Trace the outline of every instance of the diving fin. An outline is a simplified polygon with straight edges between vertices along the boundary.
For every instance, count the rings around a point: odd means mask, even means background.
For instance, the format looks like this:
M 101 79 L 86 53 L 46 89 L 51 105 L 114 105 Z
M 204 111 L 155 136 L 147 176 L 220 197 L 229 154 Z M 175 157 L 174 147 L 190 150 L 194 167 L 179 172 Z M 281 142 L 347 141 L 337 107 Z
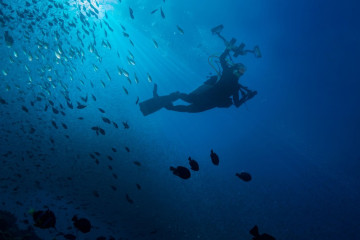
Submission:
M 250 234 L 254 236 L 254 237 L 258 237 L 260 234 L 259 233 L 258 226 L 256 225 L 250 230 Z
M 140 110 L 144 116 L 146 116 L 159 110 L 163 108 L 172 104 L 172 102 L 177 100 L 178 98 L 179 100 L 179 92 L 176 92 L 171 94 L 163 96 L 154 95 L 154 97 L 145 101 L 139 103 L 140 109 Z

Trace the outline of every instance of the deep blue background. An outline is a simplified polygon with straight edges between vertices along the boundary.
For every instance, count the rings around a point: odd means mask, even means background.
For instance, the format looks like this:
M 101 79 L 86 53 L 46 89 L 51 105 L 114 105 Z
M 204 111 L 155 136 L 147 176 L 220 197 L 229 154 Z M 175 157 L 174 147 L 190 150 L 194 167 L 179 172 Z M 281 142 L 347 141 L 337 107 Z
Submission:
M 355 1 L 309 1 L 291 2 L 283 0 L 261 1 L 162 1 L 102 1 L 99 8 L 107 11 L 109 24 L 114 28 L 114 33 L 108 32 L 108 41 L 113 45 L 111 50 L 102 48 L 103 30 L 96 28 L 97 48 L 104 61 L 100 62 L 84 48 L 87 57 L 84 63 L 77 59 L 70 61 L 77 70 L 73 74 L 74 81 L 69 81 L 69 69 L 54 63 L 55 58 L 52 47 L 47 53 L 47 64 L 53 65 L 63 77 L 58 80 L 70 84 L 71 97 L 75 105 L 81 95 L 94 94 L 98 100 L 90 102 L 85 110 L 67 110 L 65 118 L 43 110 L 43 105 L 33 108 L 28 104 L 41 90 L 29 90 L 24 64 L 29 65 L 35 81 L 46 81 L 35 74 L 42 65 L 34 60 L 31 64 L 22 52 L 23 48 L 35 53 L 37 46 L 27 42 L 20 36 L 21 29 L 9 30 L 11 23 L 1 29 L 1 37 L 6 29 L 13 35 L 15 42 L 13 48 L 7 48 L 1 38 L 1 68 L 9 71 L 7 76 L 1 76 L 1 95 L 10 105 L 0 105 L 2 138 L 1 155 L 12 149 L 15 156 L 10 159 L 2 158 L 1 176 L 10 177 L 11 181 L 3 180 L 0 198 L 5 209 L 11 209 L 20 217 L 31 207 L 41 209 L 43 205 L 50 206 L 58 217 L 58 229 L 63 232 L 71 223 L 70 218 L 75 214 L 88 217 L 99 229 L 79 239 L 92 239 L 100 234 L 137 239 L 251 239 L 249 231 L 256 223 L 262 232 L 266 232 L 280 239 L 356 239 L 359 231 L 360 169 L 360 87 L 358 74 L 360 47 L 359 4 Z M 224 25 L 223 35 L 229 39 L 233 37 L 250 47 L 259 44 L 263 57 L 256 60 L 251 54 L 235 60 L 246 64 L 247 70 L 240 82 L 260 93 L 242 108 L 216 109 L 197 114 L 177 113 L 163 110 L 146 117 L 142 116 L 135 102 L 138 95 L 141 101 L 151 97 L 154 82 L 158 84 L 160 96 L 177 90 L 188 92 L 200 85 L 213 70 L 208 64 L 208 56 L 223 52 L 223 43 L 210 33 L 210 29 L 220 23 Z M 169 171 L 169 166 L 186 165 L 188 156 L 198 160 L 201 170 L 186 181 L 179 179 Z M 235 177 L 235 172 L 246 171 L 252 174 L 253 180 L 247 184 Z M 33 166 L 41 160 L 28 158 L 27 151 L 47 154 L 40 167 Z M 219 167 L 212 165 L 209 156 L 211 148 L 221 157 Z M 118 75 L 116 65 L 129 71 L 132 84 Z M 48 99 L 67 105 L 60 93 L 56 88 Z M 67 123 L 69 130 L 55 130 L 51 125 L 51 120 Z M 114 129 L 101 121 L 103 115 L 120 124 L 120 129 Z M 90 128 L 96 125 L 103 126 L 107 132 L 106 136 L 97 136 Z M 16 65 L 9 63 L 8 58 L 15 50 L 21 55 Z M 95 151 L 102 153 L 100 164 L 96 165 L 89 155 Z M 135 46 L 130 45 L 127 38 L 123 37 L 120 23 L 125 26 Z M 35 126 L 38 135 L 34 137 L 19 129 Z M 159 12 L 153 15 L 148 13 L 161 5 L 167 18 L 161 19 Z M 136 65 L 131 67 L 126 61 L 129 49 L 135 57 Z M 40 236 L 53 237 L 55 232 L 39 231 Z M 61 35 L 77 45 L 76 35 L 67 36 Z M 49 136 L 55 139 L 54 151 L 50 150 Z M 131 129 L 123 129 L 121 121 L 128 121 Z M 135 20 L 129 17 L 129 5 L 134 10 Z M 134 205 L 125 201 L 126 193 L 134 200 Z M 21 105 L 27 105 L 30 113 L 21 112 Z M 140 80 L 139 85 L 133 82 L 135 71 Z M 185 30 L 185 35 L 179 34 L 176 24 Z M 153 83 L 146 81 L 147 72 L 151 74 Z M 98 106 L 106 110 L 106 115 L 99 114 Z M 100 199 L 93 196 L 93 190 L 100 192 Z M 104 70 L 108 70 L 113 80 L 108 80 Z M 156 39 L 160 48 L 154 48 L 152 40 Z M 133 161 L 141 161 L 142 167 L 134 166 Z M 142 190 L 138 191 L 134 183 L 141 183 Z M 32 37 L 43 38 L 38 30 Z M 94 73 L 92 64 L 96 64 L 100 69 Z M 53 38 L 45 36 L 44 40 L 53 43 Z M 116 159 L 111 162 L 105 157 L 109 155 Z M 100 80 L 106 81 L 106 87 L 101 87 Z M 129 95 L 125 95 L 122 86 L 129 90 Z M 94 82 L 96 86 L 93 90 L 88 81 Z M 20 190 L 14 193 L 14 186 L 20 186 Z M 118 179 L 113 179 L 112 172 L 118 174 Z M 125 145 L 131 149 L 130 154 L 125 151 Z M 117 191 L 111 190 L 110 185 L 117 186 Z M 41 181 L 41 188 L 32 182 Z M 115 153 L 111 151 L 111 146 L 119 150 Z M 6 92 L 7 83 L 13 88 Z M 76 120 L 83 115 L 84 121 Z M 14 201 L 23 202 L 21 207 Z M 21 178 L 16 177 L 16 173 L 22 174 Z M 85 42 L 93 40 L 88 36 Z M 72 177 L 71 183 L 65 177 Z M 114 170 L 108 171 L 111 164 Z

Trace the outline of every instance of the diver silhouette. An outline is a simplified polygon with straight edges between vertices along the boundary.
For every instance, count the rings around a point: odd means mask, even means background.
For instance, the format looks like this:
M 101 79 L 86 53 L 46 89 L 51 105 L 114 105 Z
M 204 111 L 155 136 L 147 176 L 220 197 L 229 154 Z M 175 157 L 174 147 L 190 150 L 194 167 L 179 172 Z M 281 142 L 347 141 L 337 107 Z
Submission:
M 257 93 L 257 91 L 253 91 L 242 85 L 238 82 L 239 78 L 243 75 L 247 68 L 241 63 L 228 63 L 226 59 L 232 50 L 234 55 L 243 55 L 249 52 L 253 52 L 257 57 L 261 57 L 261 55 L 258 47 L 256 46 L 253 51 L 247 50 L 243 50 L 245 45 L 242 43 L 238 48 L 233 44 L 237 41 L 233 38 L 229 43 L 219 34 L 223 27 L 221 25 L 212 29 L 213 34 L 217 34 L 225 42 L 226 48 L 219 58 L 222 70 L 222 74 L 212 76 L 199 87 L 190 93 L 189 94 L 176 92 L 163 96 L 159 96 L 157 93 L 157 84 L 154 85 L 153 98 L 140 103 L 140 109 L 144 116 L 148 115 L 161 109 L 162 107 L 172 111 L 193 113 L 202 112 L 214 108 L 227 108 L 233 105 L 239 107 L 244 103 L 254 97 Z M 173 102 L 180 99 L 190 104 L 187 105 L 173 105 Z M 239 91 L 241 95 L 241 99 L 239 95 Z

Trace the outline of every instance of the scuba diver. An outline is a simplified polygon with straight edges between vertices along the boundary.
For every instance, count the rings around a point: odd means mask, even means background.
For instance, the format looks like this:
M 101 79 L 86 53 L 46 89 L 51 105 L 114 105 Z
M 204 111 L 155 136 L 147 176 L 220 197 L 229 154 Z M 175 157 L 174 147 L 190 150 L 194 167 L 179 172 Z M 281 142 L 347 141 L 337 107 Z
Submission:
M 247 68 L 242 63 L 228 63 L 226 59 L 230 55 L 230 51 L 233 51 L 234 56 L 243 55 L 249 52 L 254 53 L 256 57 L 261 57 L 260 51 L 257 46 L 252 50 L 244 50 L 245 44 L 241 43 L 239 47 L 235 46 L 236 39 L 233 39 L 229 42 L 219 34 L 224 27 L 220 25 L 212 29 L 212 33 L 217 35 L 225 42 L 226 48 L 219 58 L 222 69 L 222 74 L 217 76 L 212 76 L 199 87 L 190 93 L 188 94 L 176 92 L 163 96 L 159 96 L 157 93 L 157 84 L 154 85 L 153 98 L 140 103 L 139 102 L 140 109 L 144 116 L 148 115 L 161 109 L 162 107 L 172 111 L 193 113 L 202 112 L 216 107 L 223 108 L 227 108 L 234 104 L 236 107 L 240 107 L 244 103 L 254 97 L 257 93 L 238 83 L 239 78 L 243 75 Z M 190 104 L 188 105 L 173 105 L 173 102 L 180 99 Z M 240 91 L 241 97 L 240 99 L 239 93 Z

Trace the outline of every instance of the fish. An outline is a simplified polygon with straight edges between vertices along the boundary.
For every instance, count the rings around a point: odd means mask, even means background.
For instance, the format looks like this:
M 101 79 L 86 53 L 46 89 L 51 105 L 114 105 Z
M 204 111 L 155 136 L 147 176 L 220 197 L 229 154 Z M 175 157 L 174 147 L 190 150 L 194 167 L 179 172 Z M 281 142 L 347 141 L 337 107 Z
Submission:
M 217 166 L 218 164 L 219 166 L 219 158 L 217 154 L 213 152 L 213 149 L 211 149 L 211 153 L 210 156 L 213 164 Z
M 136 64 L 134 60 L 128 57 L 127 56 L 127 60 L 129 64 L 134 66 Z
M 0 97 L 0 104 L 8 105 L 6 104 L 8 104 L 6 100 Z
M 184 34 L 184 30 L 178 25 L 176 25 L 176 26 L 182 36 Z
M 149 83 L 152 83 L 152 78 L 148 72 L 147 74 L 147 78 Z
M 58 114 L 59 112 L 59 110 L 55 109 L 57 108 L 52 107 L 52 110 L 54 114 Z
M 133 163 L 138 166 L 141 166 L 141 163 L 138 161 L 134 161 Z
M 136 186 L 138 190 L 141 190 L 141 185 L 137 183 L 136 182 Z
M 111 124 L 111 122 L 108 118 L 104 117 L 102 117 L 102 120 L 106 123 Z
M 153 14 L 159 10 L 160 9 L 155 9 L 151 11 L 150 14 Z
M 256 225 L 249 231 L 252 236 L 255 236 L 251 239 L 256 240 L 277 240 L 274 237 L 266 233 L 264 233 L 260 235 L 259 233 L 258 226 Z
M 139 82 L 139 80 L 135 72 L 134 75 L 135 83 L 138 84 Z
M 139 96 L 137 96 L 137 99 L 135 103 L 137 105 L 139 102 Z
M 80 95 L 80 97 L 83 102 L 87 102 L 88 98 L 88 95 L 85 96 L 87 97 L 81 97 Z
M 128 196 L 130 195 L 126 194 L 126 198 L 127 202 L 130 202 L 128 203 L 132 204 L 135 202 Z
M 92 227 L 90 221 L 88 219 L 82 218 L 78 219 L 77 215 L 74 215 L 72 219 L 74 227 L 83 233 L 89 233 Z
M 10 35 L 8 31 L 5 31 L 4 36 L 4 37 L 7 47 L 9 47 L 9 48 L 13 46 L 14 41 L 12 37 Z
M 132 8 L 129 7 L 129 10 L 130 16 L 133 20 L 134 18 L 133 12 Z
M 53 119 L 51 122 L 54 128 L 57 129 L 58 129 L 58 127 L 55 121 Z
M 125 146 L 125 150 L 128 152 L 130 152 L 130 151 L 129 147 Z
M 197 161 L 194 160 L 190 157 L 188 158 L 190 166 L 193 171 L 199 171 L 199 163 L 198 165 Z
M 29 112 L 28 108 L 27 108 L 24 106 L 22 106 L 22 110 L 28 113 Z
M 73 106 L 71 102 L 67 101 L 67 106 L 71 109 L 73 109 Z
M 242 180 L 246 182 L 252 181 L 251 180 L 252 178 L 250 174 L 246 172 L 242 172 L 240 173 L 239 173 L 234 174 Z
M 130 38 L 129 40 L 130 43 L 133 47 L 134 45 L 134 44 Z
M 101 113 L 105 113 L 105 110 L 101 109 L 103 108 L 98 108 L 98 109 Z
M 130 127 L 127 122 L 128 121 L 124 122 L 125 121 L 122 122 L 125 129 L 129 129 Z
M 128 78 L 129 76 L 129 74 L 126 70 L 122 69 L 122 73 L 124 76 Z
M 154 44 L 155 48 L 158 48 L 158 44 L 153 38 L 152 40 Z
M 127 94 L 128 96 L 128 91 L 123 85 L 122 87 L 126 95 Z
M 165 19 L 165 15 L 161 7 L 160 9 L 161 13 L 161 17 L 164 19 Z
M 104 129 L 100 128 L 99 129 L 100 134 L 105 135 L 106 134 Z
M 189 179 L 191 177 L 191 173 L 190 173 L 189 169 L 186 169 L 188 168 L 182 166 L 178 166 L 175 168 L 171 166 L 170 169 L 170 171 L 172 171 L 174 175 L 179 177 L 183 179 Z
M 42 229 L 55 228 L 56 222 L 56 218 L 54 212 L 50 211 L 52 210 L 47 209 L 46 211 L 35 211 L 31 210 L 31 212 L 34 222 L 34 226 Z
M 108 71 L 106 69 L 105 71 L 109 80 L 111 81 L 111 77 Z
M 78 106 L 76 107 L 79 109 L 83 109 L 87 106 L 82 104 L 80 104 L 82 103 L 77 102 Z

